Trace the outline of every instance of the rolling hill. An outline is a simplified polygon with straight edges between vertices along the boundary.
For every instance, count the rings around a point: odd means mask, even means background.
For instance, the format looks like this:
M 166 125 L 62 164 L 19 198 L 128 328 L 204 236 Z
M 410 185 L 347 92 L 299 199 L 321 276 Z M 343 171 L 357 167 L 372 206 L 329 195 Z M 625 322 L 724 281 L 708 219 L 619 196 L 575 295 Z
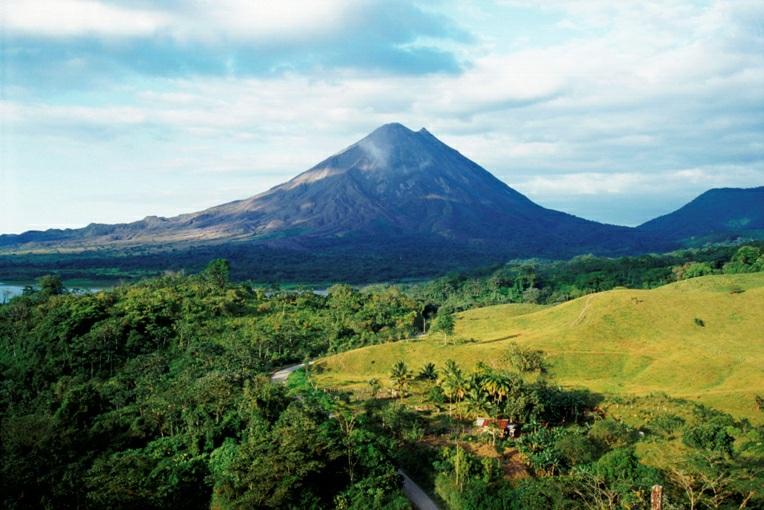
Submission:
M 326 358 L 321 364 L 326 370 L 319 376 L 320 384 L 353 388 L 364 386 L 370 377 L 386 379 L 394 362 L 404 360 L 415 370 L 429 360 L 440 366 L 450 358 L 468 368 L 482 362 L 499 367 L 510 342 L 542 350 L 548 355 L 555 379 L 565 385 L 586 387 L 604 393 L 641 395 L 658 392 L 705 403 L 736 415 L 762 421 L 761 413 L 754 408 L 754 395 L 764 395 L 764 333 L 761 329 L 764 318 L 764 272 L 739 275 L 714 275 L 679 282 L 651 290 L 620 289 L 594 294 L 551 307 L 530 307 L 526 305 L 501 305 L 471 310 L 458 315 L 456 337 L 475 340 L 446 346 L 438 334 L 428 338 L 373 346 Z

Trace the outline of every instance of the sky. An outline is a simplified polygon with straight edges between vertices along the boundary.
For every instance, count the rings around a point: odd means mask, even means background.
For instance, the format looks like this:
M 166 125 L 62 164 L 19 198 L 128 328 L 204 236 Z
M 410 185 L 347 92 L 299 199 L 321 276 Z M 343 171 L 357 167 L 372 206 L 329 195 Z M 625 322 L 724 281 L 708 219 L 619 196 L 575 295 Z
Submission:
M 456 0 L 278 0 L 16 0 L 0 4 L 0 233 L 133 221 L 149 215 L 171 216 L 254 195 L 288 179 L 351 144 L 385 122 L 400 122 L 415 130 L 423 127 L 541 205 L 603 222 L 636 225 L 677 208 L 709 188 L 764 186 L 764 1 L 488 0 L 467 2 Z

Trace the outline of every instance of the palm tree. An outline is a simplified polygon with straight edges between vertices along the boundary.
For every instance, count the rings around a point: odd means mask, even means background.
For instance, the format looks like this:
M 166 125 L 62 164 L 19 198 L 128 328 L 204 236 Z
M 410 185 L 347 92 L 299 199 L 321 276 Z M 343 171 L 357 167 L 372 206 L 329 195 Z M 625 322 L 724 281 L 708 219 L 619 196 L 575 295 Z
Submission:
M 437 379 L 437 371 L 434 363 L 428 361 L 423 367 L 420 372 L 418 376 L 419 379 L 432 381 Z
M 403 398 L 411 376 L 410 372 L 404 361 L 400 360 L 393 367 L 391 371 L 391 378 L 393 381 L 394 387 L 399 398 Z
M 512 392 L 513 386 L 512 382 L 508 376 L 494 372 L 489 372 L 484 374 L 481 385 L 482 389 L 496 401 L 500 403 Z
M 381 388 L 381 384 L 377 378 L 371 378 L 373 379 L 369 379 L 368 383 L 371 391 L 371 394 L 372 398 L 376 398 L 376 397 L 379 392 Z
M 493 416 L 496 412 L 496 408 L 489 399 L 488 396 L 482 386 L 482 374 L 474 373 L 467 379 L 466 388 L 465 399 L 467 403 L 468 411 L 476 415 L 489 415 Z
M 464 399 L 465 394 L 467 390 L 466 380 L 461 370 L 453 360 L 448 360 L 445 365 L 442 378 L 440 384 L 444 394 L 449 400 L 449 415 L 451 415 L 454 402 L 458 402 Z
M 445 377 L 452 376 L 457 376 L 461 377 L 462 373 L 461 369 L 455 361 L 450 359 L 445 362 L 444 375 Z

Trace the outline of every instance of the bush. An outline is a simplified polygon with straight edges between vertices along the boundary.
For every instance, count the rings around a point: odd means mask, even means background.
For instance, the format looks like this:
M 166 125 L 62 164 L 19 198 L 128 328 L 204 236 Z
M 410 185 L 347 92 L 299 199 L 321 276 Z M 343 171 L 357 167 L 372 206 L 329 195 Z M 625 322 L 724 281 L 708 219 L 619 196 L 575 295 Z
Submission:
M 403 405 L 397 402 L 386 403 L 379 414 L 379 418 L 382 424 L 383 428 L 397 437 L 402 437 L 416 426 L 421 424 L 421 418 L 414 412 L 409 410 Z
M 611 449 L 624 447 L 633 443 L 637 438 L 636 430 L 623 423 L 609 418 L 607 419 L 599 420 L 594 423 L 589 433 L 590 437 L 604 446 Z
M 563 456 L 556 446 L 558 441 L 564 437 L 565 433 L 564 429 L 558 428 L 539 428 L 538 430 L 522 435 L 516 442 L 518 449 L 528 460 L 533 468 L 537 471 L 552 475 L 559 471 L 565 466 Z
M 730 274 L 755 272 L 764 270 L 764 256 L 759 248 L 754 246 L 741 246 L 738 250 L 731 260 L 731 261 L 724 265 L 723 269 L 724 273 Z
M 546 373 L 548 370 L 543 351 L 530 349 L 519 345 L 512 341 L 509 346 L 508 351 L 504 358 L 519 372 L 528 373 L 537 372 L 541 374 Z
M 650 421 L 649 426 L 654 432 L 666 435 L 672 435 L 680 429 L 684 425 L 685 421 L 684 419 L 674 414 L 668 413 L 664 413 L 657 416 Z
M 718 421 L 710 421 L 685 429 L 683 436 L 683 442 L 687 445 L 695 448 L 708 450 L 730 455 L 732 454 L 732 447 L 734 439 L 727 431 L 727 427 L 722 423 Z
M 555 443 L 554 448 L 558 451 L 566 466 L 571 467 L 584 464 L 588 464 L 596 460 L 601 454 L 601 448 L 596 441 L 586 435 L 579 429 L 570 429 L 560 438 Z
M 521 481 L 515 490 L 511 508 L 514 510 L 560 510 L 577 508 L 576 504 L 567 496 L 567 489 L 566 480 L 559 478 L 540 478 L 536 479 L 530 478 Z
M 433 385 L 430 389 L 428 393 L 428 400 L 434 404 L 439 405 L 444 405 L 446 402 L 446 398 L 442 388 L 437 385 Z
M 705 262 L 689 262 L 680 266 L 674 267 L 672 270 L 677 280 L 681 280 L 714 274 L 714 270 L 711 265 Z
M 650 488 L 653 484 L 661 483 L 660 473 L 655 469 L 641 464 L 635 454 L 632 447 L 614 449 L 602 456 L 591 468 L 580 471 L 581 479 L 586 486 L 603 488 L 616 497 L 614 501 L 620 503 L 617 507 L 626 508 L 644 508 L 649 500 Z M 589 491 L 589 496 L 596 491 Z

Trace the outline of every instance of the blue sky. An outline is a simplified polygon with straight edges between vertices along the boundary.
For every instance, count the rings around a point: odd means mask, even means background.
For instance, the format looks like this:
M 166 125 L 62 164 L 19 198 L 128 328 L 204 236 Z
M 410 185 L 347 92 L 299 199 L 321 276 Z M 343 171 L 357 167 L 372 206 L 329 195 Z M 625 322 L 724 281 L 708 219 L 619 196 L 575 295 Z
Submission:
M 0 4 L 0 233 L 129 221 L 149 215 L 170 216 L 253 195 L 291 177 L 351 143 L 384 122 L 399 121 L 416 130 L 422 126 L 540 204 L 601 221 L 632 225 L 675 209 L 709 187 L 764 185 L 764 4 L 760 1 L 639 1 L 572 0 L 520 1 L 283 0 L 276 2 L 241 0 L 194 1 L 17 0 Z

